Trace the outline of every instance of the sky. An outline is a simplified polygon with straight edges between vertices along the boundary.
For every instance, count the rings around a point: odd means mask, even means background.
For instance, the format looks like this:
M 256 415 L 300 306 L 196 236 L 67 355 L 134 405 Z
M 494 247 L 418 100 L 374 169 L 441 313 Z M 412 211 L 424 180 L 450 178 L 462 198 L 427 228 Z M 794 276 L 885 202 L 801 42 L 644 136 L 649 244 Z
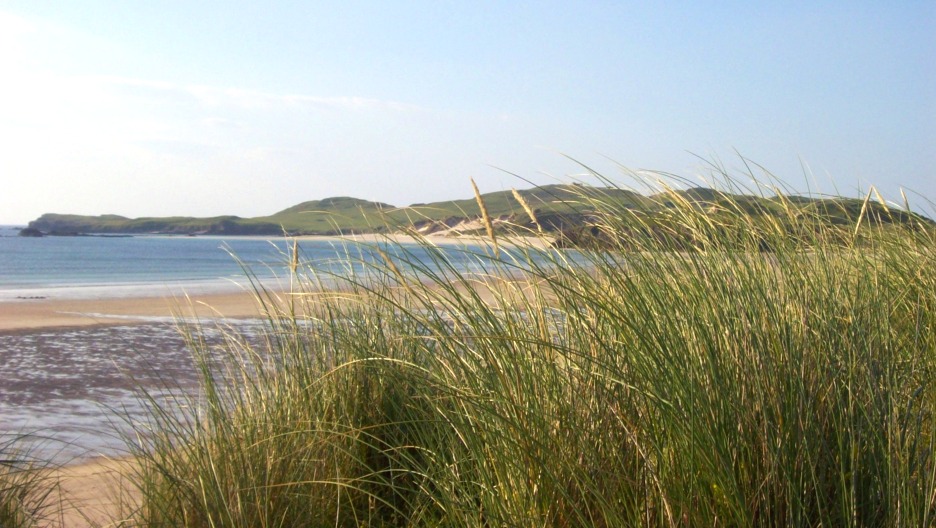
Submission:
M 619 186 L 643 188 L 645 182 L 669 181 L 676 185 L 709 185 L 721 169 L 753 190 L 781 184 L 790 191 L 860 196 L 874 184 L 886 198 L 902 204 L 901 188 L 921 211 L 936 194 L 936 1 L 755 2 L 517 1 L 252 1 L 0 0 L 0 224 L 23 224 L 46 212 L 139 216 L 267 215 L 307 200 L 346 195 L 398 205 L 471 197 L 470 177 L 485 192 L 572 181 L 597 183 L 596 172 Z M 662 173 L 678 174 L 681 180 L 666 180 Z

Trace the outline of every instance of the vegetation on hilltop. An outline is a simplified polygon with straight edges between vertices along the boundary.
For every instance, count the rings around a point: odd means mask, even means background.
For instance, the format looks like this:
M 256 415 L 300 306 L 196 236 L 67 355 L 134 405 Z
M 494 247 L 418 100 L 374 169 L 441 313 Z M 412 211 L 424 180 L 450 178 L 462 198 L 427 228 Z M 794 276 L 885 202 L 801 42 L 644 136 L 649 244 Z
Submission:
M 800 219 L 808 218 L 815 224 L 811 228 L 853 225 L 860 217 L 877 224 L 933 225 L 929 219 L 876 201 L 844 198 L 816 198 L 797 196 L 754 196 L 700 188 L 673 190 L 647 195 L 614 187 L 595 187 L 575 184 L 546 186 L 518 191 L 520 198 L 526 201 L 536 217 L 535 224 L 510 190 L 481 195 L 499 232 L 528 233 L 544 231 L 558 236 L 560 245 L 605 244 L 607 236 L 594 230 L 601 217 L 617 216 L 620 227 L 626 231 L 643 230 L 650 236 L 679 231 L 675 226 L 677 205 L 692 206 L 705 214 L 708 222 L 729 226 L 740 217 L 785 223 L 791 236 L 798 236 Z M 467 227 L 481 215 L 476 199 L 466 199 L 400 207 L 348 197 L 334 197 L 299 204 L 268 216 L 251 218 L 228 216 L 205 218 L 180 217 L 160 218 L 130 218 L 114 215 L 90 216 L 46 214 L 31 222 L 26 233 L 71 234 L 157 233 L 199 235 L 328 235 L 414 231 L 424 234 L 455 229 L 459 234 L 482 234 L 482 229 Z M 687 244 L 699 243 L 688 239 Z

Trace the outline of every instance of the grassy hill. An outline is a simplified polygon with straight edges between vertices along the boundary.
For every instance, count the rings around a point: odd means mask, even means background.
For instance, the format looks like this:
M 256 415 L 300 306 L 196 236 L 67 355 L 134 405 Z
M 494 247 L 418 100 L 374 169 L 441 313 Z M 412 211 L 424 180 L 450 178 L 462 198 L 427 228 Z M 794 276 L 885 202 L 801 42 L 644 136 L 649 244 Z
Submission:
M 675 219 L 673 214 L 687 206 L 704 211 L 712 225 L 730 225 L 737 216 L 787 223 L 791 233 L 798 229 L 795 218 L 809 218 L 829 226 L 851 226 L 861 217 L 880 225 L 896 223 L 932 225 L 932 221 L 919 215 L 891 208 L 873 201 L 844 198 L 780 197 L 766 197 L 727 193 L 707 188 L 668 191 L 647 196 L 629 190 L 572 184 L 543 186 L 519 191 L 521 197 L 535 213 L 540 227 L 547 232 L 560 232 L 571 244 L 579 244 L 597 231 L 595 226 L 615 222 L 625 231 L 666 232 Z M 58 235 L 101 234 L 257 235 L 329 235 L 392 232 L 409 229 L 430 233 L 468 225 L 480 216 L 479 206 L 474 198 L 397 207 L 389 204 L 348 197 L 333 197 L 301 203 L 268 216 L 249 218 L 235 216 L 197 217 L 129 218 L 116 215 L 86 216 L 47 213 L 29 224 L 30 231 Z M 537 226 L 510 190 L 482 194 L 488 212 L 499 230 L 535 230 Z M 470 226 L 460 232 L 471 232 Z
M 368 201 L 349 197 L 333 197 L 304 202 L 267 216 L 248 218 L 229 216 L 202 218 L 191 217 L 131 218 L 115 215 L 85 216 L 48 213 L 31 222 L 29 227 L 48 234 L 112 234 L 119 233 L 142 234 L 220 234 L 243 235 L 263 234 L 322 235 L 381 232 L 409 227 L 429 221 L 476 218 L 480 213 L 476 200 L 472 198 L 399 207 L 384 203 Z M 544 213 L 567 213 L 574 214 L 580 211 L 583 194 L 598 190 L 575 185 L 550 185 L 519 192 L 531 206 Z M 525 213 L 510 191 L 500 191 L 482 195 L 490 214 L 497 217 L 512 217 Z M 647 198 L 630 191 L 611 189 L 601 190 L 621 202 L 636 205 L 651 205 Z

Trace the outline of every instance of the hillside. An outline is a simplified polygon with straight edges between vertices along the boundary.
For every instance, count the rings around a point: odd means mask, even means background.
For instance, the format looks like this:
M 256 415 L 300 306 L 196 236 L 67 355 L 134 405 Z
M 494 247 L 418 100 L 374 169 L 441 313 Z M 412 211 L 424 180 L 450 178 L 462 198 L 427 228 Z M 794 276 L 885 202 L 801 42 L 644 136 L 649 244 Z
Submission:
M 304 202 L 267 216 L 248 218 L 229 216 L 202 218 L 191 217 L 131 218 L 115 215 L 87 216 L 47 213 L 31 222 L 23 234 L 34 235 L 154 234 L 200 235 L 328 235 L 392 232 L 414 230 L 423 234 L 473 234 L 481 232 L 479 206 L 474 198 L 397 207 L 389 204 L 348 197 L 334 197 Z M 878 224 L 903 223 L 933 226 L 932 221 L 916 214 L 888 208 L 878 203 L 847 198 L 771 197 L 732 194 L 705 188 L 670 191 L 647 196 L 625 189 L 592 187 L 575 184 L 546 186 L 518 191 L 535 213 L 542 231 L 558 233 L 571 244 L 579 244 L 585 229 L 603 215 L 634 221 L 636 228 L 665 231 L 671 211 L 687 206 L 704 212 L 715 222 L 729 223 L 740 213 L 753 218 L 778 219 L 788 222 L 791 216 L 806 215 L 830 226 L 853 225 L 866 207 L 865 217 Z M 481 195 L 498 229 L 531 232 L 537 229 L 511 191 L 499 191 Z
M 415 226 L 432 232 L 432 224 L 449 227 L 478 216 L 480 211 L 474 198 L 397 207 L 389 204 L 348 197 L 334 197 L 304 202 L 267 216 L 248 218 L 229 216 L 202 218 L 193 217 L 131 218 L 115 215 L 87 216 L 48 213 L 29 223 L 29 229 L 50 235 L 113 234 L 253 235 L 330 235 L 394 231 Z M 582 203 L 583 196 L 598 190 L 576 185 L 552 185 L 519 191 L 531 206 L 544 213 L 559 213 L 574 214 L 583 208 Z M 523 214 L 523 209 L 509 191 L 500 191 L 482 195 L 492 216 L 510 218 Z M 622 202 L 638 206 L 651 204 L 647 198 L 630 191 L 611 189 L 600 190 Z

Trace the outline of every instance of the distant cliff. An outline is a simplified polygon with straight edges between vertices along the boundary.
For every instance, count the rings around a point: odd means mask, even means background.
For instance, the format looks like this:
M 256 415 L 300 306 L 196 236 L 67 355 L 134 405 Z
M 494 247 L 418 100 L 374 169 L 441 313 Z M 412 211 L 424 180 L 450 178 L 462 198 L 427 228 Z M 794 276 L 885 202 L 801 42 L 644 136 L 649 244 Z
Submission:
M 132 219 L 114 215 L 88 216 L 53 214 L 49 213 L 41 216 L 29 224 L 27 229 L 40 231 L 45 234 L 54 235 L 101 234 L 212 234 L 239 235 L 269 235 L 282 234 L 283 230 L 280 225 L 270 222 L 258 222 L 233 216 L 206 218 L 176 217 L 158 218 L 140 218 Z

